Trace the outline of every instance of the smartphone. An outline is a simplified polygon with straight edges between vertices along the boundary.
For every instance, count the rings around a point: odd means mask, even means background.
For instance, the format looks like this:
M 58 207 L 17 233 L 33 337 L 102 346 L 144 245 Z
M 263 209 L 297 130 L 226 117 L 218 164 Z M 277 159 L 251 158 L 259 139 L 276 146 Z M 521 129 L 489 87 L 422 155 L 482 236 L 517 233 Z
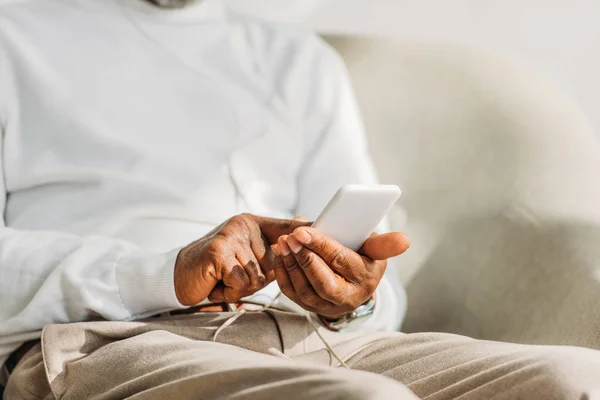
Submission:
M 359 250 L 366 240 L 379 224 L 401 196 L 401 189 L 395 185 L 346 185 L 339 189 L 315 221 L 312 226 L 347 247 L 355 251 Z

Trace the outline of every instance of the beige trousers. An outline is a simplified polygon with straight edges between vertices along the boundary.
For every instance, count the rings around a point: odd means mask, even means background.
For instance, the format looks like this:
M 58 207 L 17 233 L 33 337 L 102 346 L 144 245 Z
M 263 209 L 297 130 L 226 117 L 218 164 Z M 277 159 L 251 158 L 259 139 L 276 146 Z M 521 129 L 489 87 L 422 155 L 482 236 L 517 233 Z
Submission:
M 232 315 L 228 313 L 205 313 L 154 319 L 138 322 L 93 322 L 47 326 L 42 333 L 42 341 L 25 356 L 11 375 L 5 393 L 5 399 L 234 399 L 431 399 L 600 399 L 600 352 L 582 348 L 520 345 L 480 341 L 455 335 L 434 333 L 412 334 L 393 333 L 362 336 L 323 331 L 329 341 L 351 369 L 340 368 L 302 316 L 267 309 L 263 312 L 247 313 L 220 333 L 217 342 L 212 341 L 215 331 Z

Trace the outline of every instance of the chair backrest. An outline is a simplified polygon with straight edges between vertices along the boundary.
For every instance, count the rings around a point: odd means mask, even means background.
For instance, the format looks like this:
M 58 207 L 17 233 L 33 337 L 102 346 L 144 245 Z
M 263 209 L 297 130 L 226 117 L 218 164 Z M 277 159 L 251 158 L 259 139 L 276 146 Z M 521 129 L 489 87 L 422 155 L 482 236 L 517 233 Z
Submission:
M 404 331 L 447 331 L 486 339 L 549 344 L 565 343 L 600 348 L 600 173 L 600 151 L 592 129 L 578 108 L 543 76 L 518 63 L 475 49 L 445 44 L 390 39 L 329 36 L 327 40 L 340 51 L 347 63 L 368 130 L 372 156 L 383 181 L 398 184 L 403 188 L 402 208 L 391 218 L 396 228 L 407 231 L 412 239 L 411 250 L 397 261 L 408 292 L 408 309 Z
M 462 46 L 407 40 L 343 36 L 325 36 L 326 40 L 342 54 L 348 67 L 368 131 L 371 152 L 382 181 L 401 185 L 404 193 L 401 204 L 405 211 L 397 210 L 392 217 L 395 228 L 412 230 L 414 247 L 410 256 L 412 260 L 403 275 L 406 282 L 419 266 L 419 258 L 425 257 L 442 227 L 448 220 L 480 214 L 493 213 L 516 201 L 525 201 L 540 211 L 582 213 L 586 218 L 599 209 L 593 200 L 585 207 L 581 198 L 596 198 L 589 193 L 589 180 L 595 180 L 600 190 L 600 177 L 591 163 L 599 154 L 595 137 L 590 126 L 579 110 L 566 96 L 538 74 L 514 62 L 480 50 Z M 564 182 L 574 180 L 585 183 L 570 195 L 555 196 Z

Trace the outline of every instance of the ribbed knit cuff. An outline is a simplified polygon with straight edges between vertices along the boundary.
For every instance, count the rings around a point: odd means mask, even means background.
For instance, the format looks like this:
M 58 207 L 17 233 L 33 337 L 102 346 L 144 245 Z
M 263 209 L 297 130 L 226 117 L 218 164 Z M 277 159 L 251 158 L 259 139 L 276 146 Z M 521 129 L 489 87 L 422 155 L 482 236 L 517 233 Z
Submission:
M 150 315 L 170 310 L 186 308 L 177 299 L 174 287 L 174 270 L 176 259 L 180 249 L 176 249 L 163 254 L 150 254 L 142 252 L 124 257 L 118 260 L 116 270 L 116 277 L 121 297 L 125 307 L 132 316 Z

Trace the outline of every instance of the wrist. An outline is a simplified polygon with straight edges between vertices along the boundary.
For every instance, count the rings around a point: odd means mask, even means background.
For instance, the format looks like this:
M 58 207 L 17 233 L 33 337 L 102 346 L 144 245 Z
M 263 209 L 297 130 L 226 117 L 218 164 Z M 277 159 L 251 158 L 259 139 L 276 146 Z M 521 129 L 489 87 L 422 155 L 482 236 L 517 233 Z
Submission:
M 354 311 L 335 317 L 318 315 L 319 322 L 326 328 L 333 331 L 340 331 L 344 330 L 350 325 L 363 320 L 369 317 L 373 314 L 375 307 L 375 297 L 374 295 L 354 310 Z

